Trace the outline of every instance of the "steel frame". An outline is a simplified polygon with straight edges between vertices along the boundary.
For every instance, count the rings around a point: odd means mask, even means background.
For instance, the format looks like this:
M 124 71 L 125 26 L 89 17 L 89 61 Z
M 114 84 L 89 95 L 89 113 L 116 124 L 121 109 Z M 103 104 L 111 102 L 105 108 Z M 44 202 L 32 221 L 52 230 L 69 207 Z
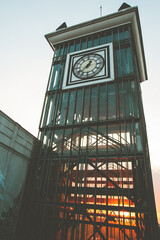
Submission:
M 60 141 L 54 146 L 52 150 L 56 149 L 57 156 L 49 156 L 48 159 L 57 171 L 56 181 L 51 188 L 55 189 L 54 196 L 49 196 L 47 199 L 46 204 L 52 206 L 54 205 L 56 222 L 59 222 L 55 234 L 57 239 L 111 239 L 111 235 L 110 231 L 114 231 L 114 239 L 142 239 L 144 235 L 145 224 L 144 226 L 145 217 L 148 213 L 146 209 L 140 203 L 141 199 L 137 195 L 136 177 L 138 169 L 136 162 L 141 162 L 143 156 L 137 156 L 127 150 L 121 143 L 110 137 L 106 136 L 101 132 L 97 132 L 93 127 L 82 127 L 77 130 Z M 77 136 L 81 137 L 91 131 L 96 134 L 94 141 L 88 147 L 87 151 L 76 146 L 75 141 Z M 59 156 L 58 153 L 65 144 L 72 137 L 72 148 L 76 149 L 77 155 L 68 155 L 66 149 L 63 150 L 63 154 Z M 100 140 L 112 142 L 111 151 L 110 153 L 105 143 L 103 149 L 98 154 L 98 145 L 103 143 Z M 125 150 L 125 154 L 122 154 L 123 147 Z M 89 230 L 92 225 L 93 231 Z M 130 163 L 130 167 L 126 166 Z M 88 236 L 86 233 L 88 230 Z

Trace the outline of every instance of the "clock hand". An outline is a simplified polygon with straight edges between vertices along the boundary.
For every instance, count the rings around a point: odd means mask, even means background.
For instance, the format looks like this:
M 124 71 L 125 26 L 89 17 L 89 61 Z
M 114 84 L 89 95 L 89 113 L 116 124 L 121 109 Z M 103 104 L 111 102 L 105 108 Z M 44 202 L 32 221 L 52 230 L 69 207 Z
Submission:
M 91 59 L 88 64 L 87 62 L 87 65 L 83 67 L 83 68 L 78 71 L 78 73 L 82 71 L 82 73 L 84 69 L 89 67 L 91 65 L 92 61 Z
M 91 65 L 92 61 L 91 59 L 90 62 L 86 65 L 86 69 L 87 68 Z
M 81 68 L 82 72 L 85 68 L 87 68 L 91 65 L 92 61 L 91 59 L 88 64 L 82 69 Z

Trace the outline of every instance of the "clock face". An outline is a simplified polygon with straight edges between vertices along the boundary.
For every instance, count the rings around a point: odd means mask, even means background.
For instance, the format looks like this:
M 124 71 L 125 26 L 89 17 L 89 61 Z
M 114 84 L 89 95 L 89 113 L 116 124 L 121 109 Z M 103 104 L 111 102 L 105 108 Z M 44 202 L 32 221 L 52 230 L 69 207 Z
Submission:
M 69 53 L 67 55 L 65 66 L 65 70 L 64 72 L 62 89 L 66 89 L 85 86 L 93 84 L 97 84 L 108 81 L 112 81 L 114 78 L 113 52 L 113 43 L 108 43 L 110 44 L 106 44 L 82 50 Z
M 92 53 L 91 54 L 87 54 L 78 59 L 75 63 L 73 67 L 73 72 L 75 76 L 81 79 L 87 79 L 92 77 L 99 73 L 102 69 L 104 65 L 104 59 L 101 55 Z

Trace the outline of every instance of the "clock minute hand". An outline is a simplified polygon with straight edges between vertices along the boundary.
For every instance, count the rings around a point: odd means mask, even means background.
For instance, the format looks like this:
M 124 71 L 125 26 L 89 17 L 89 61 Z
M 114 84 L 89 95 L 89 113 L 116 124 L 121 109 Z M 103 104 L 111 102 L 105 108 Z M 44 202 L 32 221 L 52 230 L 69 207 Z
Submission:
M 92 61 L 91 59 L 88 64 L 87 62 L 87 65 L 83 67 L 83 68 L 78 71 L 78 73 L 82 71 L 86 68 L 87 68 L 91 65 Z
M 87 68 L 91 65 L 92 61 L 91 59 L 88 64 L 82 69 L 82 71 L 86 68 Z

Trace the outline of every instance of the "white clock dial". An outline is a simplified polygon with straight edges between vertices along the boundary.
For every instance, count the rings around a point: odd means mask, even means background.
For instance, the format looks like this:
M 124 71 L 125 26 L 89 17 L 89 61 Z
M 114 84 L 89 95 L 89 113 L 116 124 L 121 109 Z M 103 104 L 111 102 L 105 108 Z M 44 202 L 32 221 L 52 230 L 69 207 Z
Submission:
M 91 53 L 87 55 L 85 55 L 83 56 L 76 61 L 73 67 L 73 72 L 75 76 L 81 79 L 87 79 L 92 77 L 99 73 L 102 69 L 104 65 L 104 60 L 102 56 L 98 54 Z

